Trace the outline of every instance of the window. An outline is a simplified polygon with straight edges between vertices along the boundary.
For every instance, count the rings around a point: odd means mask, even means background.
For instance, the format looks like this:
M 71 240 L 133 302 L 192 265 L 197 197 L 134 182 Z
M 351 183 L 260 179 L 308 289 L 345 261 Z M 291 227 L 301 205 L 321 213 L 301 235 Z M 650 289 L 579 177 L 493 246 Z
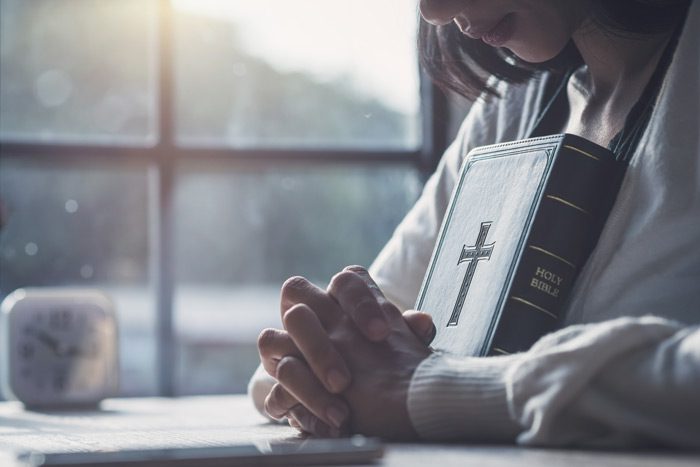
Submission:
M 369 264 L 418 195 L 437 140 L 424 116 L 432 101 L 428 90 L 420 91 L 415 49 L 416 7 L 402 0 L 254 0 L 233 2 L 225 0 L 0 0 L 0 205 L 8 220 L 0 232 L 0 299 L 16 288 L 32 286 L 98 287 L 115 300 L 120 328 L 122 395 L 183 394 L 243 391 L 257 360 L 255 339 L 261 328 L 279 323 L 278 287 L 287 276 L 302 274 L 321 284 L 346 264 Z
M 198 393 L 223 390 L 229 386 L 244 392 L 247 380 L 258 362 L 255 340 L 263 327 L 279 327 L 279 286 L 285 279 L 294 275 L 303 275 L 320 285 L 347 264 L 370 264 L 419 192 L 420 186 L 415 170 L 409 166 L 342 164 L 300 167 L 291 163 L 280 166 L 239 167 L 230 172 L 222 171 L 215 163 L 211 166 L 188 162 L 179 169 L 176 181 L 175 212 L 187 214 L 175 219 L 175 259 L 179 262 L 176 268 L 175 313 L 179 359 L 177 380 L 180 393 Z M 215 375 L 219 378 L 215 386 L 209 375 Z M 248 354 L 246 359 L 232 358 Z M 228 366 L 228 372 L 216 370 Z
M 237 2 L 190 0 L 178 0 L 174 2 L 176 138 L 180 144 L 238 147 L 301 147 L 416 150 L 420 142 L 417 60 L 414 51 L 416 15 L 415 7 L 399 0 L 374 1 L 370 0 L 262 0 Z
M 0 134 L 3 141 L 94 144 L 147 145 L 156 143 L 157 76 L 155 66 L 157 55 L 157 4 L 151 1 L 127 0 L 116 2 L 79 0 L 41 1 L 2 0 L 0 22 L 1 89 Z

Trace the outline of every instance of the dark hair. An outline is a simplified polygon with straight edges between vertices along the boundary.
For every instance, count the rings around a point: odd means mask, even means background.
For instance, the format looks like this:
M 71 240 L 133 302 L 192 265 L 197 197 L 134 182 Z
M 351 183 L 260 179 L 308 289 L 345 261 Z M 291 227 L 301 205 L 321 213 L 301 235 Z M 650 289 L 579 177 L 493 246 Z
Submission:
M 436 85 L 445 90 L 451 91 L 473 100 L 479 97 L 497 96 L 498 92 L 488 82 L 490 77 L 511 83 L 523 83 L 545 70 L 562 73 L 582 64 L 582 58 L 571 41 L 560 54 L 547 62 L 536 64 L 526 63 L 504 48 L 494 48 L 485 44 L 480 40 L 466 37 L 453 22 L 443 26 L 434 26 L 421 19 L 419 28 L 418 43 L 421 64 Z M 670 31 L 684 19 L 691 0 L 593 0 L 590 6 L 590 20 L 612 34 L 628 36 L 639 36 Z

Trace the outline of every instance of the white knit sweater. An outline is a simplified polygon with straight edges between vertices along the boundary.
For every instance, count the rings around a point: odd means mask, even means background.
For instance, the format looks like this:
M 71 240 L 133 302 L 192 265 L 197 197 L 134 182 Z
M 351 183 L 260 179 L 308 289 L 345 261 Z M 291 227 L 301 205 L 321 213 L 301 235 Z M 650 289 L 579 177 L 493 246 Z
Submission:
M 423 438 L 433 440 L 513 440 L 526 445 L 644 446 L 657 444 L 700 447 L 700 241 L 700 4 L 694 1 L 648 127 L 631 162 L 617 200 L 597 246 L 575 284 L 567 316 L 567 327 L 540 340 L 530 351 L 507 357 L 460 358 L 437 353 L 421 363 L 412 378 L 407 406 L 415 428 Z M 404 310 L 413 307 L 462 159 L 471 148 L 492 143 L 526 138 L 542 98 L 543 83 L 535 81 L 526 86 L 505 87 L 505 97 L 489 103 L 477 102 L 466 119 L 457 140 L 450 146 L 419 200 L 374 263 L 370 272 L 387 296 Z

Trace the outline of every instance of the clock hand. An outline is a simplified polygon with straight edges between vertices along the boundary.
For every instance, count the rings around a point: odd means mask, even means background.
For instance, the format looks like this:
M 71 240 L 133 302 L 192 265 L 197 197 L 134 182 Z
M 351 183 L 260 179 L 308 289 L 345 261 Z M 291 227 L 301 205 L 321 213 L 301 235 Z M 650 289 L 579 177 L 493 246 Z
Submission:
M 48 347 L 57 355 L 61 355 L 65 352 L 62 352 L 62 346 L 59 340 L 55 338 L 49 334 L 45 331 L 32 329 L 31 332 L 37 339 Z
M 71 346 L 73 347 L 68 347 L 64 354 L 65 356 L 72 357 L 85 357 L 90 358 L 94 356 L 94 351 L 86 350 L 78 346 Z
M 35 335 L 39 341 L 45 344 L 55 352 L 58 350 L 59 343 L 57 339 L 54 338 L 50 335 L 44 331 L 35 332 Z

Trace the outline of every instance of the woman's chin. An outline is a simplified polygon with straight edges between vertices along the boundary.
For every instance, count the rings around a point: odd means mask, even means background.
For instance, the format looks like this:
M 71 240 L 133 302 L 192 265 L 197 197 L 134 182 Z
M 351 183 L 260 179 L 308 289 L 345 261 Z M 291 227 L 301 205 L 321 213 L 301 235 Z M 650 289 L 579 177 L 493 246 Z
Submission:
M 531 45 L 527 45 L 520 43 L 515 43 L 511 44 L 505 44 L 504 47 L 508 48 L 515 56 L 527 63 L 536 64 L 546 62 L 553 59 L 560 54 L 566 45 L 551 47 L 534 47 Z

